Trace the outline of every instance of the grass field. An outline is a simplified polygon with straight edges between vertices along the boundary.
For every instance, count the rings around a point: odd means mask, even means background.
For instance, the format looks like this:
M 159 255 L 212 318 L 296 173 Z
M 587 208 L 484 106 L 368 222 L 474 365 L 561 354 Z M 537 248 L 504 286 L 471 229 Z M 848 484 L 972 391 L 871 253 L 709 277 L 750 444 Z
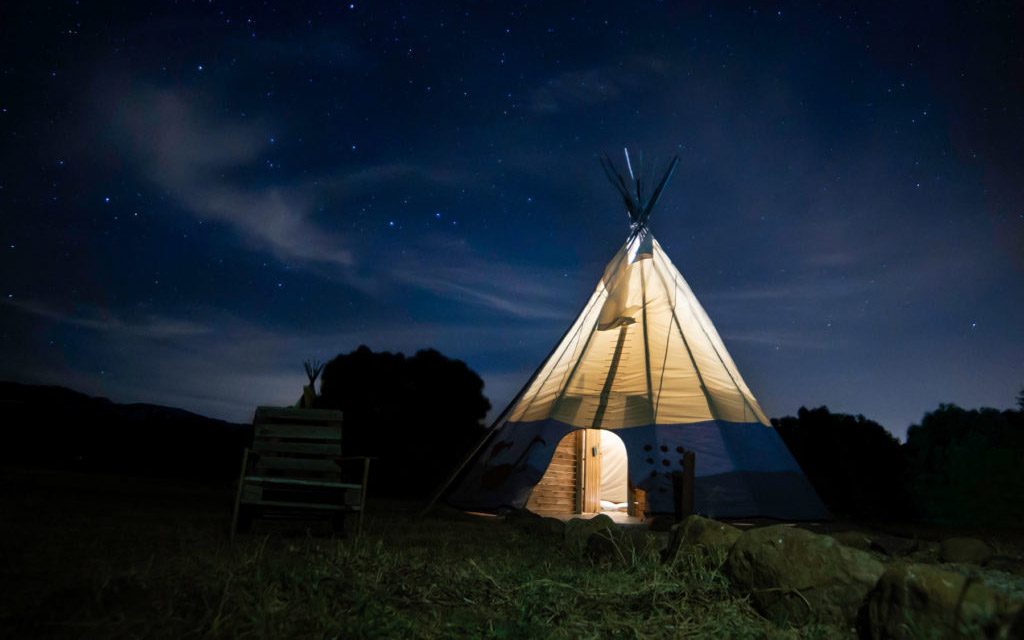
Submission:
M 413 518 L 410 505 L 380 503 L 369 514 L 361 540 L 335 538 L 320 530 L 258 528 L 231 544 L 227 536 L 231 490 L 170 481 L 24 470 L 3 469 L 0 535 L 3 550 L 0 637 L 63 637 L 448 638 L 511 638 L 844 637 L 853 632 L 835 628 L 778 629 L 758 616 L 743 599 L 730 592 L 728 581 L 717 569 L 719 559 L 695 554 L 671 566 L 660 562 L 655 540 L 643 536 L 614 561 L 596 562 L 566 550 L 557 538 L 527 534 L 495 518 L 469 517 L 445 511 L 424 519 Z

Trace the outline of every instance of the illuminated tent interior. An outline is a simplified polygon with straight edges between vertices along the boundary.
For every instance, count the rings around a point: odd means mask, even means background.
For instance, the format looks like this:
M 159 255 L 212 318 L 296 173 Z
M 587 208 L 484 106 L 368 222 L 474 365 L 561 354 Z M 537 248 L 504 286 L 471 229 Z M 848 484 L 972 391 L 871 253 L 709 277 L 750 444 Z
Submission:
M 682 474 L 685 452 L 695 454 L 695 511 L 715 517 L 763 516 L 790 519 L 815 519 L 825 516 L 824 507 L 748 388 L 707 314 L 648 227 L 649 216 L 679 160 L 675 158 L 653 188 L 634 173 L 627 153 L 628 175 L 618 173 L 607 158 L 602 161 L 630 216 L 630 234 L 608 264 L 591 297 L 556 347 L 497 421 L 446 493 L 446 501 L 456 507 L 491 511 L 507 507 L 524 508 L 547 516 L 624 509 L 631 515 L 675 512 L 674 480 Z

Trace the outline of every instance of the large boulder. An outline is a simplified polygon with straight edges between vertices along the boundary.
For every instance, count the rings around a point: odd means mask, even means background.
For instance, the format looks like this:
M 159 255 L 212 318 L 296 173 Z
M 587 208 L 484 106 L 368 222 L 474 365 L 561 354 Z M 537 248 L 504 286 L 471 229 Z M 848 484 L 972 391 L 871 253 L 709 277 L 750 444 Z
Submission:
M 950 563 L 965 563 L 981 565 L 993 556 L 993 550 L 983 541 L 968 537 L 956 537 L 942 540 L 940 550 L 942 561 Z
M 557 518 L 545 517 L 525 509 L 508 510 L 504 515 L 505 522 L 528 537 L 552 537 L 563 538 L 565 524 Z
M 860 531 L 846 531 L 829 534 L 842 545 L 865 551 L 868 551 L 889 558 L 906 557 L 918 552 L 928 545 L 919 540 L 878 533 L 868 533 Z
M 985 561 L 984 566 L 986 569 L 999 571 L 1020 577 L 1024 577 L 1024 558 L 998 555 L 991 557 Z
M 1024 588 L 996 572 L 986 575 L 952 566 L 938 566 L 903 562 L 890 565 L 870 594 L 860 626 L 862 636 L 874 639 L 951 638 L 1013 638 L 1010 632 L 1015 616 L 1019 616 L 1024 600 Z
M 591 518 L 574 518 L 565 523 L 564 532 L 564 543 L 569 550 L 577 553 L 581 553 L 586 550 L 589 536 L 599 532 L 609 532 L 617 529 L 614 522 L 608 515 L 600 514 Z
M 842 545 L 832 537 L 781 525 L 748 530 L 738 538 L 728 556 L 725 568 L 735 587 L 749 594 L 754 607 L 767 618 L 779 624 L 803 625 L 814 622 L 826 624 L 852 625 L 866 596 L 884 570 L 884 565 L 866 552 Z
M 872 536 L 872 549 L 892 558 L 902 558 L 927 549 L 931 543 L 926 542 L 921 540 L 883 534 L 876 534 Z
M 664 553 L 664 559 L 668 562 L 674 562 L 680 554 L 701 547 L 707 550 L 727 553 L 743 532 L 739 529 L 728 524 L 720 522 L 697 515 L 690 515 L 681 522 L 673 526 L 670 532 L 668 545 Z
M 873 542 L 871 534 L 859 531 L 844 531 L 830 534 L 836 541 L 845 546 L 857 549 L 863 551 L 871 551 Z

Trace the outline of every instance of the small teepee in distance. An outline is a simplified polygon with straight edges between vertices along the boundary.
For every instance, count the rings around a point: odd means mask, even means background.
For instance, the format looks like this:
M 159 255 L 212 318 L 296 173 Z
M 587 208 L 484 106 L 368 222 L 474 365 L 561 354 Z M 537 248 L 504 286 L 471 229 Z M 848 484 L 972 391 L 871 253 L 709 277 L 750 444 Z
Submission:
M 649 229 L 649 217 L 679 161 L 676 157 L 656 182 L 635 174 L 627 152 L 627 175 L 618 172 L 607 156 L 601 161 L 631 218 L 628 238 L 608 264 L 591 298 L 553 351 L 493 426 L 488 439 L 481 445 L 445 497 L 449 504 L 467 509 L 492 510 L 504 507 L 524 507 L 541 513 L 592 512 L 602 509 L 600 461 L 611 431 L 626 446 L 623 483 L 628 485 L 629 513 L 671 513 L 676 509 L 673 485 L 682 474 L 685 454 L 696 454 L 695 511 L 712 516 L 764 516 L 791 519 L 816 519 L 827 512 L 745 383 L 707 314 Z
M 311 361 L 304 361 L 303 366 L 310 383 L 303 386 L 303 393 L 300 399 L 295 406 L 298 408 L 310 409 L 315 407 L 317 396 L 315 383 L 323 370 L 324 364 L 317 360 Z

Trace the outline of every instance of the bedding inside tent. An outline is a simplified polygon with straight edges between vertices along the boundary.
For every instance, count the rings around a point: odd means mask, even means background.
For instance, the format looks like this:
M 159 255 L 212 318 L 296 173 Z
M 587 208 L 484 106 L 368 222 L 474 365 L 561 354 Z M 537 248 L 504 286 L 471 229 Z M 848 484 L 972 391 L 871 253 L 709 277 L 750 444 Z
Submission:
M 628 468 L 626 447 L 622 440 L 612 432 L 607 430 L 601 430 L 600 435 L 601 459 L 600 506 L 603 511 L 626 511 L 628 504 L 628 481 L 627 474 Z

